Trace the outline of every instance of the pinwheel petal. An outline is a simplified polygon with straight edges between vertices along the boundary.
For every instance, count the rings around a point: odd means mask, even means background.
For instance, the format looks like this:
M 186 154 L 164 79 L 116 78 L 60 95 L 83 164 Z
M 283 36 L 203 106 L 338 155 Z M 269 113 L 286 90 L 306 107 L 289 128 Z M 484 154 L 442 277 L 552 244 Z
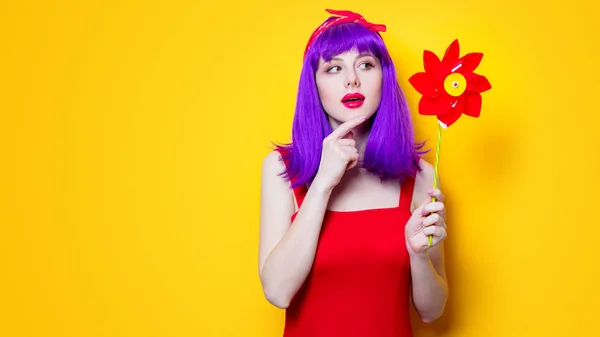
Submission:
M 464 114 L 476 118 L 480 116 L 481 109 L 482 105 L 482 96 L 478 93 L 473 93 L 467 92 L 464 96 L 465 105 L 464 110 Z
M 444 56 L 442 62 L 443 63 L 448 66 L 454 66 L 457 62 L 459 58 L 459 55 L 460 51 L 458 39 L 455 39 L 449 46 L 446 51 Z
M 418 110 L 421 115 L 426 115 L 430 116 L 434 115 L 438 115 L 444 112 L 447 108 L 445 104 L 439 99 L 424 96 L 420 98 Z
M 446 127 L 450 127 L 453 124 L 459 119 L 462 114 L 464 108 L 462 100 L 458 100 L 457 105 L 456 103 L 454 107 L 447 108 L 445 112 L 442 114 L 438 116 L 438 120 L 443 123 Z
M 441 63 L 441 62 L 437 55 L 432 52 L 428 50 L 425 50 L 423 55 L 423 59 L 425 72 L 429 73 L 433 75 L 437 75 L 438 74 Z
M 488 90 L 492 88 L 490 83 L 485 76 L 480 75 L 476 74 L 470 74 L 470 76 L 465 76 L 467 79 L 467 86 L 466 90 L 468 91 L 480 93 Z
M 418 92 L 424 96 L 433 97 L 437 95 L 436 87 L 435 86 L 432 75 L 425 72 L 421 72 L 415 74 L 409 78 L 409 81 L 412 85 Z
M 469 53 L 465 55 L 459 60 L 459 64 L 461 64 L 461 66 L 457 71 L 461 73 L 472 73 L 477 68 L 481 61 L 483 57 L 483 53 Z

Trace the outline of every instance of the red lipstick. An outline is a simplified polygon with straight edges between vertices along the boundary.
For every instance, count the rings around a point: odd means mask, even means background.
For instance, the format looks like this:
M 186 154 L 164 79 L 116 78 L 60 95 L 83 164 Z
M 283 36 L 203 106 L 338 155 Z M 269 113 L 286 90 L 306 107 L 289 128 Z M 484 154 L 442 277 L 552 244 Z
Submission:
M 358 93 L 349 93 L 344 96 L 341 101 L 346 107 L 351 108 L 357 108 L 361 106 L 364 102 L 365 98 L 362 94 Z

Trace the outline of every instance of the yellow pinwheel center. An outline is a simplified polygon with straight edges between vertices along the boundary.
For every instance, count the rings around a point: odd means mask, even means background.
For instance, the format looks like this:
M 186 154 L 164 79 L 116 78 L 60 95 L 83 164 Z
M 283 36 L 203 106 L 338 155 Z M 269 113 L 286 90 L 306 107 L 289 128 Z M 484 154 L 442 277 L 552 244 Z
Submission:
M 445 78 L 444 84 L 444 88 L 447 93 L 452 96 L 460 96 L 466 89 L 467 82 L 465 78 L 462 74 L 458 73 L 452 73 Z

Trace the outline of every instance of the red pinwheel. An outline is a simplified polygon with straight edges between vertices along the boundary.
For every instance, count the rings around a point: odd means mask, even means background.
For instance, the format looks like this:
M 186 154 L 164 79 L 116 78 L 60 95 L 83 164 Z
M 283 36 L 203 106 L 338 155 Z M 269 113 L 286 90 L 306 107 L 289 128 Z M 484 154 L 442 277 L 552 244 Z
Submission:
M 433 52 L 425 50 L 423 55 L 425 71 L 417 73 L 410 77 L 409 81 L 418 92 L 423 95 L 419 102 L 418 110 L 421 115 L 436 115 L 438 120 L 438 138 L 435 163 L 434 178 L 434 189 L 437 187 L 441 134 L 442 129 L 446 129 L 457 121 L 462 114 L 477 118 L 480 114 L 482 103 L 481 93 L 492 88 L 487 78 L 474 72 L 479 65 L 483 57 L 483 53 L 469 53 L 459 58 L 459 44 L 456 38 L 447 49 L 441 61 Z M 430 235 L 428 244 L 432 247 L 433 237 Z M 436 197 L 431 199 L 436 202 Z
M 456 38 L 447 49 L 442 61 L 431 51 L 425 50 L 423 55 L 424 67 L 424 72 L 417 73 L 410 77 L 409 81 L 418 92 L 423 95 L 420 100 L 418 108 L 421 115 L 436 115 L 442 127 L 446 128 L 456 122 L 463 113 L 474 118 L 479 117 L 482 104 L 482 99 L 480 93 L 491 89 L 491 85 L 485 76 L 474 73 L 483 58 L 483 53 L 468 53 L 459 59 L 459 44 Z

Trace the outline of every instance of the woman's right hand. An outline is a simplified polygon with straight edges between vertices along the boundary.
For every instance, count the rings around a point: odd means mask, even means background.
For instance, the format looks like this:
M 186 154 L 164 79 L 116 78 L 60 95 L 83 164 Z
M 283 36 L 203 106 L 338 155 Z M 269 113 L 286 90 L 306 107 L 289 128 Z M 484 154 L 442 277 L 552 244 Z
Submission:
M 319 168 L 315 179 L 326 188 L 334 188 L 340 181 L 346 171 L 356 166 L 358 162 L 359 156 L 355 141 L 351 130 L 362 123 L 366 120 L 366 116 L 359 116 L 348 121 L 342 124 L 323 140 L 321 159 Z

